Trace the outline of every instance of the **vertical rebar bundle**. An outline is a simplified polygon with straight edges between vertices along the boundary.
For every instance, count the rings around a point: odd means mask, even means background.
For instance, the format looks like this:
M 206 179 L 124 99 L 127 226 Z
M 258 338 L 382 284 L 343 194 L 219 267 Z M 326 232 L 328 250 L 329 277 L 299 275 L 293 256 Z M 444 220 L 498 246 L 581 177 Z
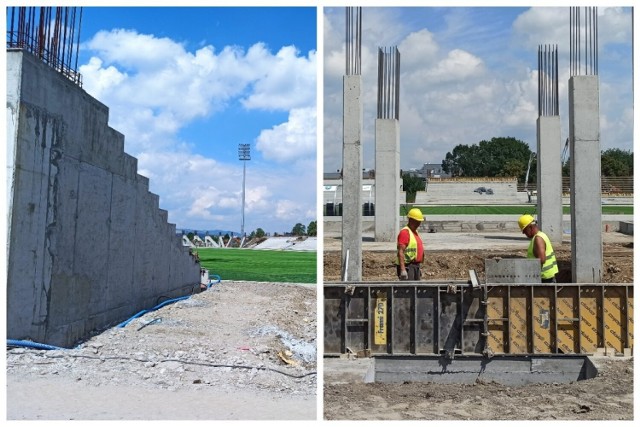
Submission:
M 346 75 L 361 75 L 361 51 L 362 29 L 362 7 L 346 7 Z
M 558 49 L 557 45 L 553 46 L 545 45 L 544 48 L 540 44 L 538 52 L 538 102 L 539 116 L 555 116 L 559 115 L 558 78 Z
M 7 38 L 7 48 L 20 49 L 28 51 L 59 72 L 77 84 L 81 86 L 81 75 L 77 72 L 80 37 L 80 30 L 82 18 L 82 7 L 10 7 L 7 14 L 8 21 Z
M 582 75 L 598 75 L 598 36 L 597 7 L 584 7 L 584 14 L 581 14 L 580 7 L 570 7 L 570 72 L 571 76 Z
M 378 86 L 377 109 L 377 119 L 394 119 L 399 120 L 400 68 L 400 54 L 396 46 L 389 49 L 378 48 Z

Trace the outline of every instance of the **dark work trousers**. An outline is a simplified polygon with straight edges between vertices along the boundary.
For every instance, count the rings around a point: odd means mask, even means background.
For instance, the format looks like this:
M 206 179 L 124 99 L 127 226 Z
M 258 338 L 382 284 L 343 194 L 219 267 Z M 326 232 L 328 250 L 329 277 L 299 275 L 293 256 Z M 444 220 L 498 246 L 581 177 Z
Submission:
M 553 278 L 547 279 L 541 279 L 541 282 L 544 283 L 557 283 L 556 281 L 556 277 L 554 276 Z
M 408 275 L 408 281 L 416 281 L 420 280 L 421 276 L 420 265 L 419 263 L 412 263 L 410 264 L 406 264 L 405 267 L 406 270 Z M 404 280 L 400 278 L 400 273 L 401 273 L 399 264 L 398 266 L 397 264 L 397 273 L 399 280 Z

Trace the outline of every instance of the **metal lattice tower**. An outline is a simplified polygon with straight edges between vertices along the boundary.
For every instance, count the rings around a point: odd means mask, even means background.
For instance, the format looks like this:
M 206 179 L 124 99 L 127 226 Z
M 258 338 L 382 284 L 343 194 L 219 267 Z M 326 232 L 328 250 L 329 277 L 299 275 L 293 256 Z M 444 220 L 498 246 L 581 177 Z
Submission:
M 346 7 L 346 75 L 361 75 L 361 51 L 362 29 L 362 7 Z
M 400 54 L 397 47 L 393 46 L 388 52 L 386 48 L 378 48 L 378 80 L 377 119 L 394 119 L 399 120 L 400 69 Z
M 21 49 L 31 53 L 78 85 L 82 87 L 82 79 L 77 70 L 82 16 L 82 7 L 9 7 L 7 11 L 7 49 Z
M 246 170 L 246 162 L 250 160 L 250 144 L 238 144 L 238 150 L 239 160 L 243 161 L 243 179 L 242 202 L 242 210 L 241 233 L 241 238 L 245 237 L 244 225 L 245 227 L 245 192 Z
M 558 76 L 558 50 L 557 46 L 540 45 L 538 51 L 538 104 L 539 116 L 559 116 Z
M 598 30 L 597 7 L 584 7 L 584 13 L 581 13 L 580 7 L 570 7 L 570 76 L 585 75 L 598 75 Z

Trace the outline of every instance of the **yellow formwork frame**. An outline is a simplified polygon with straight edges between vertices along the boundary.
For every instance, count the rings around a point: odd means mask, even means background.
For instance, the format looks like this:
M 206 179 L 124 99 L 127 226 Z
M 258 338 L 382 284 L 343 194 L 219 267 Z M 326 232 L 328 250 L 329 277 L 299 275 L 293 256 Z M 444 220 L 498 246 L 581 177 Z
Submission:
M 573 354 L 592 353 L 603 347 L 621 354 L 633 348 L 633 285 L 597 285 L 555 284 L 553 285 L 489 285 L 487 304 L 488 332 L 487 345 L 493 354 Z

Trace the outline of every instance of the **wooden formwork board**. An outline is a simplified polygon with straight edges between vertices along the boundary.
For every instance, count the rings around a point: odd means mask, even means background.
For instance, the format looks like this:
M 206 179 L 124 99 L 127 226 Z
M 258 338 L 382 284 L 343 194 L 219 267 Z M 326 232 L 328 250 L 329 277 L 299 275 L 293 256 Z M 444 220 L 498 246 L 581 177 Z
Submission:
M 479 355 L 502 354 L 589 354 L 605 347 L 621 354 L 633 347 L 633 284 L 496 284 L 473 287 L 464 282 L 442 283 L 388 283 L 348 284 L 344 283 L 324 284 L 324 351 L 326 356 L 368 350 L 373 355 L 425 355 L 458 354 Z

